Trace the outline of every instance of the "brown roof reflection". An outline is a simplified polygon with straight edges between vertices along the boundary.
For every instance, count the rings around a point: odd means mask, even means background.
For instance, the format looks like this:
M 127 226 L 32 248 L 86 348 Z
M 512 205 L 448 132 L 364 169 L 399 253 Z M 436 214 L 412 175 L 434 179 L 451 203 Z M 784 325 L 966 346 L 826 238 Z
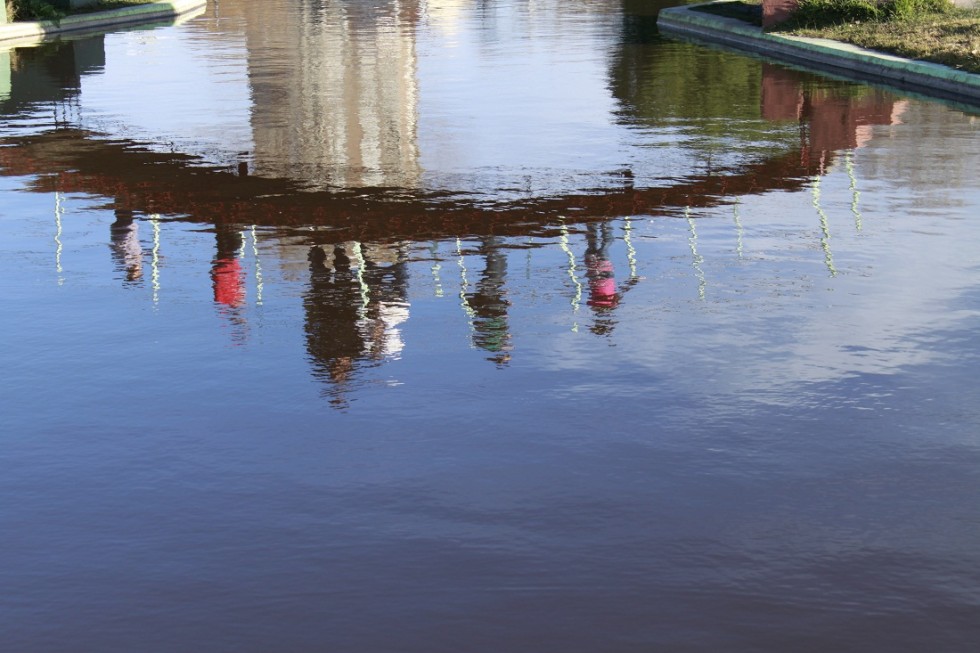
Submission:
M 0 141 L 0 175 L 35 176 L 27 188 L 39 192 L 77 192 L 109 197 L 116 208 L 216 224 L 252 224 L 266 226 L 316 225 L 334 231 L 338 240 L 374 241 L 431 239 L 469 235 L 516 235 L 532 232 L 563 217 L 581 221 L 628 215 L 666 213 L 678 207 L 707 207 L 734 196 L 803 187 L 828 159 L 804 146 L 750 165 L 681 178 L 668 187 L 633 188 L 626 177 L 623 186 L 507 203 L 491 203 L 452 194 L 377 188 L 346 189 L 333 191 L 302 191 L 291 180 L 248 176 L 233 169 L 202 167 L 197 159 L 186 155 L 154 152 L 131 142 L 102 140 L 99 134 L 75 129 L 65 129 L 34 136 L 8 138 Z

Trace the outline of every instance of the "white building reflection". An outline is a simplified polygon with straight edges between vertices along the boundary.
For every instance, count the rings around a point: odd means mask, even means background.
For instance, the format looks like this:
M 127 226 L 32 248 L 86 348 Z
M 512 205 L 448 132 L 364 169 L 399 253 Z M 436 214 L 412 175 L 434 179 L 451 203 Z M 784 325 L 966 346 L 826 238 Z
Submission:
M 401 0 L 378 7 L 334 0 L 313 3 L 296 3 L 285 16 L 280 8 L 266 3 L 242 3 L 238 7 L 245 19 L 249 82 L 252 93 L 253 174 L 288 178 L 310 187 L 418 187 L 421 173 L 417 140 L 418 106 L 417 58 L 414 29 L 419 16 L 418 2 Z

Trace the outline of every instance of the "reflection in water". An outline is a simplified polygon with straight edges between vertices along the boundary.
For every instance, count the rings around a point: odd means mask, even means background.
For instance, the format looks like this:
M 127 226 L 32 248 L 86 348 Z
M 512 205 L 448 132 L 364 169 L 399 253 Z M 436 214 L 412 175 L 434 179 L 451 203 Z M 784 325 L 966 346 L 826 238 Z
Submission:
M 408 317 L 407 286 L 408 278 L 404 251 L 400 246 L 363 245 L 357 241 L 326 246 L 317 245 L 310 248 L 308 256 L 310 275 L 309 289 L 303 299 L 307 347 L 316 377 L 326 382 L 331 403 L 337 407 L 346 407 L 354 376 L 359 367 L 397 358 L 404 347 L 399 327 Z
M 117 269 L 125 274 L 125 282 L 130 283 L 135 283 L 141 280 L 143 275 L 143 252 L 138 233 L 138 223 L 134 222 L 134 212 L 121 209 L 115 209 L 115 221 L 110 225 L 111 242 L 110 247 Z
M 63 220 L 64 210 L 62 197 L 61 193 L 56 191 L 55 194 L 55 232 L 53 240 L 55 244 L 55 265 L 57 276 L 59 286 L 64 282 L 62 261 L 63 245 L 61 238 L 63 231 Z
M 706 292 L 707 282 L 703 267 L 704 259 L 698 251 L 698 237 L 695 222 L 689 208 L 685 208 L 685 212 L 690 234 L 688 242 L 692 260 L 691 264 L 694 270 L 698 283 L 698 297 L 703 301 L 706 297 Z
M 583 292 L 582 285 L 578 278 L 576 262 L 576 258 L 570 247 L 569 230 L 563 219 L 560 224 L 560 235 L 559 244 L 561 249 L 567 257 L 567 273 L 573 289 L 572 297 L 570 301 L 573 314 L 576 318 L 581 302 Z M 578 331 L 578 325 L 576 320 L 571 327 L 573 331 Z
M 264 285 L 263 274 L 258 245 L 258 238 L 256 226 L 252 224 L 250 232 L 252 251 L 254 262 L 256 305 L 261 306 L 263 302 L 263 297 Z
M 67 124 L 78 120 L 77 106 L 82 76 L 101 72 L 105 65 L 104 36 L 100 35 L 83 39 L 49 42 L 30 47 L 19 47 L 4 51 L 0 45 L 0 66 L 7 66 L 0 78 L 0 114 L 11 115 L 42 105 L 53 111 L 55 124 Z
M 153 303 L 158 304 L 160 297 L 161 284 L 160 277 L 160 252 L 161 242 L 160 215 L 150 215 L 150 219 L 153 231 L 153 242 L 151 252 L 151 277 L 152 299 Z
M 845 165 L 849 181 L 849 189 L 852 193 L 850 209 L 854 217 L 854 223 L 857 231 L 861 231 L 862 227 L 861 214 L 859 208 L 859 203 L 860 193 L 857 187 L 857 180 L 854 167 L 854 158 L 853 151 L 848 150 L 845 156 Z
M 415 0 L 405 0 L 381 5 L 325 0 L 315 3 L 302 3 L 286 14 L 273 3 L 249 2 L 240 5 L 245 20 L 250 84 L 252 91 L 253 174 L 269 177 L 289 177 L 307 187 L 418 187 L 421 173 L 417 140 L 417 103 L 415 28 L 420 8 Z M 267 55 L 268 48 L 277 48 L 279 56 L 271 60 Z
M 244 245 L 244 238 L 240 229 L 233 225 L 220 223 L 215 226 L 216 254 L 211 263 L 210 274 L 214 301 L 220 313 L 227 321 L 231 329 L 231 338 L 234 343 L 241 344 L 246 340 L 248 325 L 245 303 L 246 296 L 245 275 L 241 262 Z
M 334 247 L 329 255 L 321 246 L 315 246 L 310 251 L 310 287 L 304 298 L 307 347 L 314 365 L 314 374 L 333 385 L 331 402 L 336 405 L 345 406 L 344 392 L 355 362 L 365 354 L 364 335 L 359 327 L 362 317 L 360 309 L 360 288 L 351 270 L 351 261 L 343 246 Z
M 233 226 L 221 224 L 215 226 L 216 244 L 216 254 L 211 266 L 211 274 L 214 302 L 233 309 L 241 307 L 245 301 L 245 276 L 239 258 L 244 245 L 242 232 Z
M 616 182 L 583 192 L 487 202 L 485 197 L 425 190 L 419 165 L 417 59 L 418 6 L 410 2 L 372 10 L 334 0 L 273 21 L 266 4 L 231 5 L 221 11 L 240 11 L 249 44 L 249 81 L 254 91 L 251 124 L 255 148 L 250 162 L 237 159 L 232 168 L 208 167 L 193 157 L 163 153 L 67 125 L 33 137 L 7 136 L 0 151 L 3 174 L 39 174 L 35 189 L 99 194 L 113 198 L 117 208 L 111 241 L 114 258 L 130 284 L 141 280 L 143 255 L 133 211 L 215 224 L 216 252 L 211 268 L 212 297 L 240 342 L 247 332 L 246 275 L 241 263 L 246 246 L 241 223 L 275 228 L 308 225 L 331 231 L 335 245 L 307 242 L 311 285 L 304 299 L 308 348 L 318 376 L 331 384 L 334 401 L 341 403 L 360 363 L 377 364 L 401 347 L 396 324 L 407 315 L 407 277 L 402 253 L 374 243 L 456 240 L 461 278 L 459 300 L 470 324 L 472 344 L 500 367 L 508 364 L 513 349 L 505 237 L 554 236 L 564 254 L 573 332 L 577 330 L 581 303 L 591 307 L 593 333 L 611 336 L 622 295 L 638 281 L 630 218 L 622 226 L 630 277 L 618 285 L 609 250 L 615 239 L 612 220 L 625 215 L 684 215 L 688 221 L 688 244 L 700 299 L 705 297 L 707 282 L 693 210 L 734 202 L 738 257 L 744 250 L 738 198 L 779 189 L 811 189 L 827 270 L 836 275 L 830 244 L 830 220 L 820 201 L 820 178 L 843 149 L 851 181 L 855 222 L 860 227 L 851 151 L 870 142 L 870 125 L 895 123 L 904 106 L 883 92 L 848 83 L 832 83 L 758 61 L 700 49 L 656 50 L 655 10 L 626 7 L 621 39 L 610 71 L 621 122 L 640 128 L 638 145 L 646 147 L 647 129 L 685 122 L 686 151 L 697 153 L 692 169 L 663 183 L 648 174 L 644 158 L 623 166 Z M 102 37 L 63 44 L 17 58 L 17 72 L 4 108 L 18 113 L 42 97 L 56 100 L 68 92 L 78 96 L 82 75 L 97 72 L 105 62 Z M 475 237 L 484 267 L 470 280 L 460 239 Z M 254 225 L 250 243 L 255 261 L 256 305 L 262 302 L 263 275 Z M 159 299 L 159 223 L 154 220 L 152 297 Z M 269 58 L 263 47 L 288 41 L 295 42 L 283 58 Z M 570 238 L 584 225 L 585 253 L 580 263 Z M 23 80 L 48 78 L 60 70 L 67 82 L 33 86 Z M 680 56 L 692 75 L 670 75 L 660 69 L 677 67 Z M 436 296 L 442 293 L 438 258 L 432 267 Z
M 507 316 L 510 303 L 506 298 L 507 259 L 500 239 L 492 236 L 482 239 L 478 252 L 484 257 L 485 265 L 475 286 L 475 292 L 466 294 L 466 303 L 472 311 L 472 340 L 474 346 L 489 353 L 488 359 L 500 366 L 506 365 L 510 361 L 511 337 Z
M 824 261 L 828 271 L 831 276 L 836 276 L 837 272 L 834 262 L 830 242 L 831 237 L 829 223 L 829 219 L 825 211 L 821 205 L 820 196 L 820 178 L 816 177 L 812 184 L 812 203 L 819 217 L 819 222 L 821 233 L 820 244 L 824 254 Z
M 744 245 L 743 241 L 744 233 L 744 228 L 741 221 L 740 210 L 740 201 L 737 197 L 733 203 L 733 219 L 736 229 L 736 254 L 739 259 L 743 258 Z
M 762 117 L 773 122 L 796 121 L 800 124 L 802 146 L 818 159 L 839 150 L 853 150 L 864 146 L 874 137 L 870 126 L 899 124 L 908 101 L 899 101 L 884 91 L 855 84 L 837 84 L 815 83 L 804 73 L 770 64 L 762 63 L 761 99 Z
M 450 651 L 802 651 L 867 652 L 971 651 L 977 639 L 977 476 L 977 256 L 976 124 L 959 112 L 856 85 L 828 81 L 739 57 L 659 40 L 653 27 L 657 0 L 407 1 L 221 0 L 210 19 L 179 29 L 104 36 L 105 70 L 78 66 L 80 49 L 63 45 L 65 84 L 27 85 L 63 65 L 18 52 L 14 84 L 0 76 L 0 276 L 4 281 L 0 355 L 2 452 L 0 529 L 0 632 L 11 651 Z M 131 115 L 105 108 L 133 97 Z
M 587 304 L 594 310 L 595 318 L 591 331 L 597 335 L 610 335 L 614 327 L 611 312 L 620 302 L 620 294 L 617 292 L 614 269 L 609 250 L 614 240 L 612 226 L 607 220 L 601 223 L 591 223 L 587 225 L 586 241 L 585 266 L 590 293 Z

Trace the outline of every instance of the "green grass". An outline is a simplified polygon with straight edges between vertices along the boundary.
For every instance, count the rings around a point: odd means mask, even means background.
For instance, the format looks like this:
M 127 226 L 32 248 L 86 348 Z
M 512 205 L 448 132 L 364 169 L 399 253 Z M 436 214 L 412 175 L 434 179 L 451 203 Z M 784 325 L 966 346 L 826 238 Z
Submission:
M 70 10 L 62 9 L 42 0 L 8 0 L 8 14 L 13 21 L 59 20 L 68 16 L 129 7 L 152 3 L 155 0 L 106 0 L 91 5 Z
M 787 21 L 769 30 L 776 32 L 830 39 L 908 58 L 933 62 L 980 75 L 980 9 L 957 9 L 947 0 L 801 0 L 799 8 Z M 744 0 L 704 8 L 711 13 L 746 19 L 738 15 L 759 6 L 758 0 Z M 725 5 L 745 5 L 745 9 L 725 8 Z
M 799 5 L 788 21 L 779 27 L 783 30 L 814 29 L 860 22 L 876 22 L 880 23 L 914 19 L 926 15 L 944 15 L 953 11 L 955 7 L 947 0 L 800 0 Z

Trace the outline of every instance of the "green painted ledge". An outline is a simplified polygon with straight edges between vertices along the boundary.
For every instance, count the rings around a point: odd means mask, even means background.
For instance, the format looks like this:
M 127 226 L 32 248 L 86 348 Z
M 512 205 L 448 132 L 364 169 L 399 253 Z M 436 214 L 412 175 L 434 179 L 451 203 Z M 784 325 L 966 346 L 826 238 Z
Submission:
M 164 0 L 147 4 L 69 16 L 57 21 L 28 21 L 0 24 L 0 45 L 9 44 L 13 45 L 19 42 L 35 42 L 50 36 L 74 32 L 103 30 L 117 26 L 157 22 L 206 8 L 207 0 Z
M 767 33 L 760 28 L 739 20 L 691 10 L 690 5 L 663 9 L 659 12 L 658 27 L 664 35 L 675 34 L 724 45 L 761 55 L 862 80 L 892 85 L 920 93 L 980 106 L 980 76 L 938 64 L 906 59 L 831 40 Z M 733 0 L 718 0 L 725 3 Z

